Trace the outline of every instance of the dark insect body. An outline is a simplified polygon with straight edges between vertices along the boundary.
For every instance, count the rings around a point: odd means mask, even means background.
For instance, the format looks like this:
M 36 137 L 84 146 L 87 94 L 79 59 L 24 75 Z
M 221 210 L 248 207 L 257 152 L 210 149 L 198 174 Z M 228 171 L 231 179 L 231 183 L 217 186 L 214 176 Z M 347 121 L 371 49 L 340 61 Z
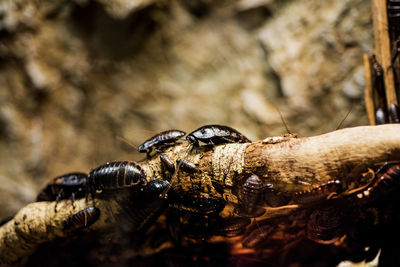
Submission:
M 394 44 L 393 47 L 394 52 L 392 52 L 392 63 L 395 61 L 400 51 L 400 40 L 399 36 L 400 30 L 399 31 L 400 23 L 400 1 L 396 0 L 388 0 L 387 3 L 387 7 L 388 21 L 390 33 L 392 39 Z
M 375 198 L 384 197 L 390 193 L 394 192 L 395 190 L 399 188 L 400 184 L 400 165 L 393 165 L 388 168 L 383 174 L 377 176 L 368 187 L 368 188 L 358 195 L 359 198 L 367 197 L 368 198 Z
M 78 198 L 85 196 L 85 187 L 87 180 L 88 175 L 84 173 L 70 173 L 59 176 L 53 179 L 51 183 L 50 183 L 41 191 L 37 197 L 37 201 L 58 201 L 61 199 L 66 199 L 70 197 L 74 200 L 76 196 Z
M 375 56 L 372 56 L 371 61 L 372 68 L 372 72 L 373 86 L 376 93 L 375 116 L 375 124 L 377 125 L 389 123 L 389 120 L 387 112 L 386 95 L 385 90 L 384 75 L 382 67 L 377 60 Z
M 146 175 L 140 166 L 136 162 L 130 161 L 118 161 L 107 163 L 96 168 L 91 171 L 88 176 L 88 186 L 91 191 L 100 190 L 110 190 L 121 189 L 131 187 L 142 184 L 145 181 Z
M 377 108 L 375 115 L 376 125 L 386 124 L 390 122 L 389 121 L 387 113 L 384 109 L 380 108 Z
M 129 217 L 128 225 L 130 229 L 134 229 L 135 232 L 138 232 L 148 228 L 168 206 L 168 199 L 163 196 L 164 192 L 171 187 L 170 182 L 163 180 L 155 180 L 148 182 L 144 187 L 143 185 L 139 191 L 132 195 L 130 203 L 134 203 L 130 206 L 124 207 L 124 215 Z
M 194 192 L 187 192 L 181 191 L 183 192 L 175 192 L 169 195 L 169 204 L 170 208 L 186 213 L 189 212 L 189 213 L 206 215 L 211 214 L 217 214 L 222 211 L 225 206 L 225 203 L 223 199 L 218 197 L 201 195 L 201 194 Z
M 198 172 L 199 170 L 195 164 L 183 159 L 177 159 L 176 162 L 177 162 L 177 166 L 179 166 L 179 169 L 187 173 L 191 173 L 190 174 Z
M 175 164 L 167 155 L 163 154 L 161 156 L 160 154 L 160 159 L 163 164 L 170 173 L 174 173 L 175 171 Z
M 313 211 L 309 218 L 307 225 L 307 237 L 312 240 L 318 243 L 323 244 L 331 244 L 338 240 L 343 234 L 343 216 L 339 210 L 331 207 L 326 207 L 328 208 L 323 208 Z
M 147 140 L 137 148 L 140 153 L 145 153 L 149 156 L 152 150 L 154 149 L 159 150 L 163 148 L 163 147 L 170 146 L 175 144 L 177 140 L 184 136 L 186 133 L 182 131 L 178 130 L 167 130 L 169 131 L 165 131 L 161 132 Z
M 99 218 L 100 214 L 100 210 L 95 207 L 88 207 L 84 209 L 73 215 L 67 220 L 64 222 L 64 226 L 63 231 L 67 233 L 78 231 L 91 225 Z
M 235 217 L 231 217 L 229 218 L 221 219 L 218 223 L 214 233 L 217 235 L 228 237 L 233 237 L 241 235 L 245 232 L 246 228 L 251 222 L 252 221 L 248 218 Z
M 263 202 L 264 198 L 264 192 L 266 188 L 261 179 L 257 175 L 253 174 L 248 178 L 246 180 L 242 187 L 240 207 L 238 211 L 240 215 L 248 217 L 257 217 L 262 215 L 266 211 L 260 207 Z
M 308 191 L 297 193 L 294 195 L 293 199 L 295 203 L 304 204 L 315 204 L 315 202 L 318 202 L 323 201 L 328 199 L 334 195 L 336 195 L 342 192 L 342 185 L 340 181 L 338 180 L 334 180 L 336 181 L 331 181 L 327 183 L 312 189 Z
M 392 123 L 400 123 L 400 108 L 395 104 L 391 104 L 389 107 L 389 113 Z
M 190 133 L 186 138 L 193 146 L 199 147 L 199 141 L 200 141 L 206 144 L 212 145 L 216 145 L 228 143 L 247 143 L 251 142 L 249 139 L 239 132 L 231 127 L 219 125 L 206 125 Z

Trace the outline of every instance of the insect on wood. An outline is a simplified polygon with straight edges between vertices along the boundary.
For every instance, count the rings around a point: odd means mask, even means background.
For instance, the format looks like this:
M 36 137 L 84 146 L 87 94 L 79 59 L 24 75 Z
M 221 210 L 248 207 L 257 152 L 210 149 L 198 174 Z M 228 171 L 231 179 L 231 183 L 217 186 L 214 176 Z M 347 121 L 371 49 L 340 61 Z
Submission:
M 100 215 L 100 211 L 98 208 L 94 207 L 88 207 L 71 216 L 68 220 L 64 222 L 64 226 L 63 231 L 67 233 L 74 232 L 80 230 L 89 226 L 96 222 Z
M 110 190 L 126 188 L 141 184 L 145 182 L 146 174 L 142 169 L 136 162 L 130 161 L 117 161 L 107 163 L 96 168 L 91 171 L 88 176 L 88 186 L 91 191 L 100 190 Z
M 227 143 L 247 143 L 251 142 L 249 139 L 239 132 L 231 127 L 219 125 L 205 125 L 194 131 L 189 134 L 186 138 L 191 144 L 197 147 L 199 146 L 199 141 L 200 141 L 206 144 L 213 145 L 217 145 Z
M 138 147 L 138 151 L 141 153 L 147 153 L 148 158 L 153 149 L 157 150 L 155 151 L 160 151 L 162 148 L 176 144 L 176 141 L 185 135 L 186 133 L 182 131 L 178 130 L 169 130 L 158 133 L 157 135 L 156 135 L 150 138 L 143 143 Z

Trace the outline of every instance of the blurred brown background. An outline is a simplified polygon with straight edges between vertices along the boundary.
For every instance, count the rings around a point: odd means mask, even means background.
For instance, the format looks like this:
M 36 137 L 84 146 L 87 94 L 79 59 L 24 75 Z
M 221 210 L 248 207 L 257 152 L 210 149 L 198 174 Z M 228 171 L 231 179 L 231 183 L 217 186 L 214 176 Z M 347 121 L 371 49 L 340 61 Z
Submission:
M 372 51 L 372 26 L 369 0 L 336 1 L 316 0 L 246 0 L 236 1 L 184 0 L 167 1 L 137 0 L 1 0 L 0 5 L 0 218 L 11 214 L 35 199 L 37 193 L 51 177 L 73 171 L 84 171 L 110 160 L 141 160 L 143 156 L 120 138 L 125 138 L 135 146 L 159 131 L 175 128 L 189 132 L 205 124 L 215 123 L 228 125 L 237 129 L 253 140 L 286 132 L 275 106 L 283 113 L 291 130 L 302 136 L 316 135 L 334 130 L 352 106 L 352 110 L 343 127 L 367 124 L 363 100 L 364 73 L 362 63 L 362 53 Z

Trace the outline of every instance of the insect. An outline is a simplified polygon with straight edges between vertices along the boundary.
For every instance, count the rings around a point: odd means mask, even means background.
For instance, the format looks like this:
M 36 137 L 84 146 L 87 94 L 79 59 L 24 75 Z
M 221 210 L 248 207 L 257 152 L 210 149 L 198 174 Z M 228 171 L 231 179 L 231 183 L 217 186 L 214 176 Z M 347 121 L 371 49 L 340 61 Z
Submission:
M 160 154 L 160 159 L 163 164 L 167 169 L 170 173 L 174 173 L 175 171 L 175 165 L 174 163 L 167 155 L 163 154 L 161 156 Z
M 227 143 L 247 143 L 251 142 L 249 139 L 236 130 L 232 128 L 227 126 L 217 125 L 207 125 L 203 126 L 187 135 L 186 139 L 194 146 L 199 147 L 199 141 L 203 142 L 203 143 L 211 145 L 217 145 Z
M 391 104 L 389 107 L 389 114 L 391 118 L 392 123 L 400 123 L 400 108 L 395 104 Z
M 389 121 L 387 113 L 383 108 L 377 108 L 375 115 L 376 125 L 385 124 L 389 123 Z
M 203 195 L 196 192 L 184 192 L 186 191 L 177 192 L 175 191 L 169 198 L 169 206 L 177 211 L 186 212 L 197 214 L 207 215 L 221 212 L 225 205 L 224 199 L 218 197 L 210 196 Z
M 335 180 L 319 186 L 308 191 L 302 192 L 297 192 L 294 196 L 293 198 L 295 203 L 300 203 L 315 204 L 315 202 L 318 202 L 329 199 L 333 196 L 338 194 L 342 192 L 342 185 L 340 181 L 339 180 Z
M 195 164 L 183 159 L 178 159 L 176 160 L 177 164 L 181 170 L 187 173 L 194 173 L 199 172 L 199 170 Z
M 128 216 L 129 218 L 126 224 L 128 224 L 130 229 L 134 229 L 134 231 L 139 232 L 149 227 L 167 207 L 168 203 L 167 197 L 164 196 L 164 192 L 171 187 L 170 183 L 165 180 L 153 180 L 142 186 L 137 192 L 133 193 L 129 202 L 134 204 L 123 207 L 123 211 L 124 216 Z
M 248 218 L 238 217 L 229 217 L 231 218 L 220 219 L 215 230 L 215 234 L 218 235 L 229 237 L 233 237 L 238 236 L 244 233 L 246 229 L 246 225 L 247 227 L 251 222 L 252 221 Z
M 145 172 L 142 169 L 136 162 L 130 161 L 117 161 L 113 162 L 109 162 L 94 169 L 89 172 L 87 186 L 91 192 L 98 190 L 112 190 L 126 188 L 141 184 L 145 182 L 146 176 Z
M 100 211 L 98 208 L 94 207 L 91 206 L 84 209 L 73 215 L 67 220 L 64 222 L 64 226 L 63 230 L 65 233 L 69 233 L 78 231 L 91 225 L 95 222 L 96 222 L 100 215 Z
M 361 192 L 357 193 L 357 197 L 361 199 L 365 198 L 370 199 L 375 199 L 388 194 L 389 193 L 393 192 L 399 187 L 400 183 L 400 164 L 394 164 L 386 167 L 387 170 L 381 174 L 380 171 L 371 182 L 364 188 L 362 188 Z
M 216 223 L 219 217 L 219 214 L 225 206 L 225 202 L 222 198 L 211 196 L 202 195 L 197 192 L 174 191 L 169 197 L 169 208 L 168 219 L 169 229 L 171 237 L 177 241 L 181 240 L 183 236 L 186 237 L 198 239 L 198 238 L 203 239 L 210 235 L 214 234 Z M 219 229 L 223 232 L 222 228 Z
M 85 173 L 75 172 L 77 173 L 70 173 L 62 175 L 57 177 L 42 190 L 37 197 L 37 201 L 56 201 L 55 209 L 56 211 L 57 203 L 62 199 L 72 198 L 72 204 L 75 200 L 75 198 L 80 198 L 85 196 L 86 192 L 85 188 L 88 180 L 88 175 Z
M 387 2 L 387 6 L 388 20 L 391 38 L 393 41 L 394 39 L 393 43 L 392 60 L 392 66 L 395 61 L 400 51 L 399 27 L 400 25 L 400 2 L 396 0 L 388 0 Z
M 241 201 L 239 211 L 238 211 L 240 215 L 248 217 L 257 217 L 262 215 L 266 211 L 260 207 L 264 197 L 263 195 L 266 187 L 258 176 L 254 174 L 247 178 L 242 188 L 241 197 Z
M 147 153 L 148 158 L 153 149 L 157 150 L 158 151 L 167 146 L 170 146 L 175 144 L 177 140 L 184 136 L 186 133 L 182 131 L 178 130 L 169 130 L 161 132 L 147 140 L 138 147 L 138 151 L 141 153 Z

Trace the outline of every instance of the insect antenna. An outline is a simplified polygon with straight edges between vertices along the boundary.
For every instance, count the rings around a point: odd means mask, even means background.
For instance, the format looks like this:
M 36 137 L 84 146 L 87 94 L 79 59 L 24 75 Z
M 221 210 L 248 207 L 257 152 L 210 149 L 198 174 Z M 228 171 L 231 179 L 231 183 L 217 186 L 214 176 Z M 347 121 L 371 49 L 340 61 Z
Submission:
M 283 115 L 280 110 L 276 107 L 275 107 L 278 112 L 282 122 L 284 125 L 288 134 L 292 134 L 292 133 L 289 128 L 287 123 L 283 116 Z
M 125 138 L 121 136 L 116 136 L 116 138 L 132 147 L 136 149 L 137 151 L 138 147 L 133 144 L 128 140 Z
M 336 128 L 335 130 L 336 130 L 340 129 L 342 125 L 347 118 L 351 112 L 353 108 L 353 104 L 351 104 L 350 108 L 346 115 L 345 116 L 340 122 Z

